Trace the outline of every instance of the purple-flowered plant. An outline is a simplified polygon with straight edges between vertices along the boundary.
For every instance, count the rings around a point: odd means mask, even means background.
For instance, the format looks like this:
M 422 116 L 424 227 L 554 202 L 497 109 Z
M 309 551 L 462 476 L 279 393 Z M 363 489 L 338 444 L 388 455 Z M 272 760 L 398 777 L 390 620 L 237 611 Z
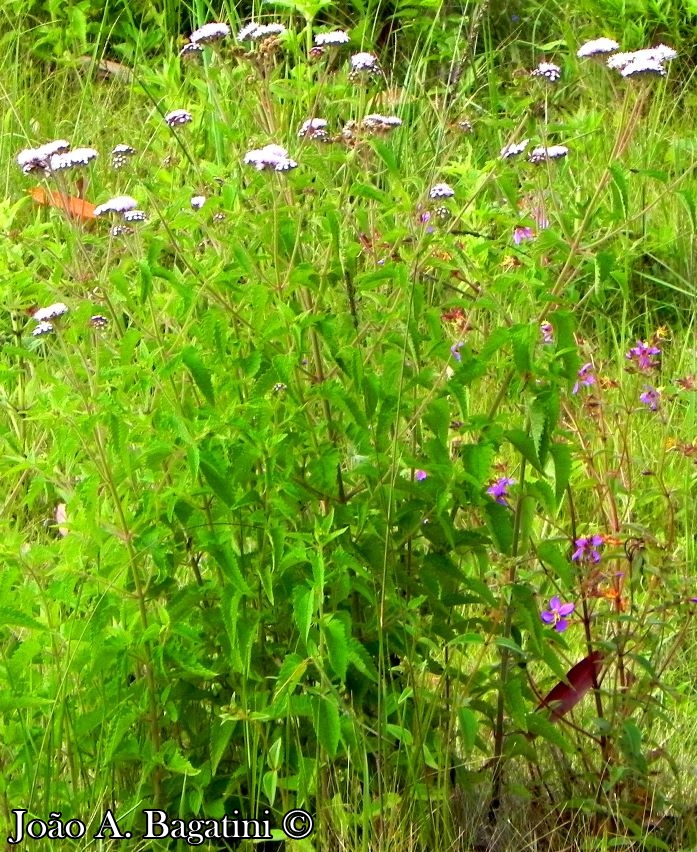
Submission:
M 496 502 L 507 507 L 508 488 L 512 485 L 516 483 L 515 479 L 508 477 L 501 477 L 487 489 L 486 493 L 494 497 Z
M 644 341 L 638 340 L 637 345 L 631 348 L 627 353 L 625 357 L 636 365 L 639 370 L 646 371 L 651 369 L 657 366 L 656 356 L 660 355 L 661 351 L 659 347 L 654 346 Z
M 576 549 L 572 555 L 572 560 L 576 562 L 598 564 L 602 558 L 598 548 L 604 544 L 604 540 L 602 535 L 596 534 L 591 536 L 578 538 L 575 542 Z
M 450 347 L 451 355 L 459 362 L 461 362 L 462 358 L 461 354 L 459 350 L 464 346 L 464 341 L 458 341 Z
M 596 378 L 593 371 L 593 364 L 589 362 L 581 366 L 578 372 L 578 379 L 573 388 L 572 393 L 574 394 L 578 393 L 580 386 L 590 387 L 596 383 Z
M 513 238 L 515 245 L 519 245 L 526 240 L 530 240 L 534 239 L 534 233 L 531 227 L 525 227 L 519 226 L 514 229 Z
M 661 394 L 659 390 L 649 385 L 645 385 L 644 389 L 639 398 L 642 403 L 648 406 L 651 411 L 657 411 L 660 405 Z
M 552 625 L 556 631 L 563 632 L 570 625 L 566 617 L 573 613 L 576 605 L 572 602 L 562 603 L 561 599 L 557 596 L 553 596 L 549 602 L 549 610 L 541 612 L 540 617 L 545 624 Z
M 554 330 L 552 324 L 548 321 L 543 321 L 540 325 L 540 330 L 544 344 L 554 344 Z
M 427 479 L 428 475 L 426 471 L 421 469 L 417 469 L 415 472 L 415 479 L 418 481 L 423 481 Z

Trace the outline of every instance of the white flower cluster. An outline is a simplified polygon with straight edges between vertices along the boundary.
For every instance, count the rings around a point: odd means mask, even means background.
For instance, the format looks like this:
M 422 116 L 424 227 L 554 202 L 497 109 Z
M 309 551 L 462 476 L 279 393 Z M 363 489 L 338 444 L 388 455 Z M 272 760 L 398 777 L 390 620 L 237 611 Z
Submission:
M 287 32 L 287 28 L 281 24 L 275 24 L 261 25 L 255 22 L 250 22 L 240 29 L 237 35 L 237 41 L 252 41 L 257 42 L 273 36 L 282 36 Z
M 317 47 L 334 46 L 338 46 L 349 43 L 350 39 L 347 33 L 342 30 L 335 30 L 330 32 L 316 34 L 314 38 L 314 43 Z
M 379 114 L 368 114 L 362 120 L 361 125 L 363 129 L 371 132 L 386 133 L 402 125 L 402 120 L 395 116 L 386 116 Z
M 179 126 L 190 123 L 193 119 L 192 114 L 186 110 L 182 109 L 176 109 L 166 114 L 164 117 L 165 122 L 171 127 Z
M 604 37 L 585 42 L 577 51 L 577 57 L 582 58 L 586 58 L 598 56 L 602 56 L 606 54 L 611 53 L 619 49 L 619 44 L 610 38 Z
M 191 33 L 189 38 L 190 43 L 199 45 L 213 43 L 229 36 L 231 32 L 229 25 L 223 22 L 216 22 L 203 25 Z
M 38 337 L 55 331 L 55 326 L 51 321 L 59 318 L 69 311 L 68 306 L 61 302 L 54 303 L 45 308 L 41 308 L 35 311 L 32 315 L 37 324 L 32 332 L 32 336 Z
M 433 185 L 429 192 L 430 199 L 448 198 L 453 197 L 455 193 L 448 183 L 441 182 Z
M 276 144 L 269 144 L 259 149 L 255 149 L 248 152 L 244 158 L 244 163 L 250 165 L 254 165 L 259 172 L 267 169 L 281 172 L 290 170 L 296 168 L 298 163 L 288 157 L 288 153 L 286 149 Z
M 107 214 L 120 214 L 125 222 L 145 221 L 147 217 L 145 213 L 137 208 L 138 204 L 136 199 L 127 195 L 112 198 L 96 207 L 94 211 L 94 215 L 99 218 Z M 112 235 L 117 236 L 121 235 L 122 231 L 113 232 L 120 227 L 118 226 L 112 229 Z
M 368 52 L 360 52 L 351 56 L 350 61 L 350 66 L 349 79 L 353 81 L 363 77 L 371 78 L 380 74 L 380 67 L 377 58 L 372 54 Z
M 136 150 L 132 146 L 125 144 L 118 144 L 111 150 L 112 163 L 112 167 L 117 170 L 125 166 L 129 158 L 135 154 Z
M 519 155 L 524 152 L 528 145 L 530 140 L 525 138 L 521 143 L 511 143 L 505 146 L 501 150 L 500 155 L 502 159 L 508 159 Z
M 553 145 L 547 147 L 543 146 L 535 147 L 528 157 L 529 163 L 538 164 L 550 160 L 559 159 L 567 156 L 569 149 L 563 145 Z
M 561 68 L 553 63 L 541 62 L 536 69 L 531 72 L 531 76 L 536 77 L 543 77 L 548 81 L 553 83 L 558 81 L 561 76 Z
M 328 123 L 326 119 L 318 118 L 310 118 L 303 123 L 298 132 L 298 137 L 312 140 L 323 141 L 328 141 L 329 137 L 327 129 Z
M 41 171 L 46 177 L 53 172 L 72 168 L 79 165 L 86 165 L 98 156 L 96 149 L 84 147 L 71 149 L 70 143 L 65 140 L 55 140 L 37 148 L 22 150 L 16 157 L 17 164 L 21 167 L 24 174 L 29 174 L 36 171 Z
M 607 59 L 608 68 L 619 71 L 626 78 L 645 75 L 665 76 L 667 72 L 663 64 L 677 57 L 677 52 L 673 49 L 660 43 L 658 46 L 630 52 L 617 53 Z
M 97 218 L 108 213 L 113 213 L 122 214 L 137 208 L 138 202 L 131 196 L 124 195 L 115 197 L 95 207 L 94 214 Z

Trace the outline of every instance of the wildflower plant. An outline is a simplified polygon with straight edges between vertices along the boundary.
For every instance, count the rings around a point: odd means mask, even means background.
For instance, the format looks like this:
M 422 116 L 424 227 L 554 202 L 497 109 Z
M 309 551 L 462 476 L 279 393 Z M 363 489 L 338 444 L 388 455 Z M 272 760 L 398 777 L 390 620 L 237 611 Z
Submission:
M 430 34 L 405 57 L 327 7 L 322 31 L 314 25 L 322 4 L 300 4 L 278 20 L 200 23 L 180 61 L 179 29 L 168 35 L 167 61 L 142 73 L 143 89 L 107 96 L 108 86 L 85 85 L 85 98 L 95 98 L 43 122 L 37 140 L 6 154 L 12 196 L 0 210 L 5 315 L 0 463 L 8 486 L 3 498 L 0 589 L 3 699 L 0 723 L 7 772 L 5 802 L 42 814 L 44 806 L 84 814 L 116 809 L 122 829 L 137 832 L 144 805 L 191 817 L 269 813 L 279 843 L 283 815 L 293 808 L 315 815 L 313 848 L 567 848 L 577 835 L 604 830 L 608 847 L 640 839 L 654 801 L 657 814 L 688 814 L 674 778 L 670 731 L 692 691 L 689 674 L 694 520 L 689 501 L 695 450 L 690 345 L 671 341 L 652 327 L 653 314 L 676 307 L 657 287 L 651 232 L 695 205 L 676 165 L 689 146 L 671 147 L 664 176 L 641 165 L 663 116 L 674 119 L 655 87 L 636 87 L 621 72 L 638 59 L 616 60 L 616 48 L 602 43 L 580 57 L 615 52 L 615 65 L 588 69 L 605 81 L 592 92 L 573 68 L 587 66 L 557 55 L 520 86 L 495 51 L 487 54 L 488 87 L 457 68 L 479 67 L 476 20 L 464 55 L 446 10 L 434 14 Z M 454 803 L 483 803 L 483 819 L 462 819 Z M 7 128 L 22 141 L 31 125 L 8 111 Z M 453 133 L 463 114 L 477 116 L 475 135 Z M 691 321 L 674 310 L 675 337 L 687 341 Z M 73 148 L 61 136 L 94 141 L 95 149 Z M 639 63 L 671 61 L 664 46 Z M 84 151 L 109 151 L 116 170 Z M 433 55 L 447 59 L 448 79 L 434 68 Z M 197 116 L 194 139 L 177 129 Z M 692 244 L 692 224 L 680 225 L 685 245 Z M 59 156 L 85 168 L 53 168 Z

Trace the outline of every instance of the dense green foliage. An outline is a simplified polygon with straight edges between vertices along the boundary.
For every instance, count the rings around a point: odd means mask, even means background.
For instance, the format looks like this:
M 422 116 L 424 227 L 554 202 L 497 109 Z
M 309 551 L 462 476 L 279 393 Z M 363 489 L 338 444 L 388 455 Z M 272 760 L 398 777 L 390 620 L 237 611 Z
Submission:
M 5 196 L 1 203 L 0 470 L 4 486 L 0 546 L 0 743 L 3 823 L 10 827 L 12 808 L 81 818 L 92 837 L 109 807 L 123 828 L 142 836 L 141 809 L 159 807 L 178 818 L 269 815 L 278 840 L 283 813 L 303 807 L 316 819 L 312 836 L 285 845 L 298 850 L 605 848 L 604 844 L 670 849 L 695 843 L 688 751 L 694 745 L 693 684 L 695 387 L 693 250 L 696 226 L 689 50 L 678 6 L 638 6 L 631 15 L 605 3 L 567 11 L 543 3 L 524 11 L 480 6 L 275 3 L 288 34 L 251 44 L 224 38 L 191 62 L 177 56 L 189 28 L 214 19 L 243 24 L 246 10 L 84 1 L 73 5 L 6 3 L 8 59 L 3 63 Z M 628 49 L 668 37 L 678 52 L 665 77 L 630 79 L 575 54 L 599 22 Z M 129 193 L 139 201 L 149 220 L 114 232 L 118 219 L 72 217 L 27 196 L 35 188 L 98 202 Z M 60 136 L 101 152 L 87 168 L 22 175 L 16 153 Z M 298 168 L 256 170 L 244 155 L 267 144 L 285 145 Z M 312 56 L 314 32 L 350 27 L 352 44 Z M 379 53 L 381 72 L 350 74 L 349 57 L 360 49 Z M 51 332 L 37 337 L 35 309 L 65 302 Z M 568 156 L 535 164 L 525 158 L 534 146 L 569 145 Z M 311 117 L 328 120 L 328 140 L 300 137 L 299 127 Z M 558 82 L 529 75 L 541 59 L 563 66 Z M 107 152 L 121 142 L 137 152 L 116 170 Z M 192 111 L 192 122 L 172 127 L 162 117 L 178 107 Z M 392 128 L 362 122 L 376 112 L 401 118 Z M 503 158 L 501 148 L 530 138 L 525 155 Z

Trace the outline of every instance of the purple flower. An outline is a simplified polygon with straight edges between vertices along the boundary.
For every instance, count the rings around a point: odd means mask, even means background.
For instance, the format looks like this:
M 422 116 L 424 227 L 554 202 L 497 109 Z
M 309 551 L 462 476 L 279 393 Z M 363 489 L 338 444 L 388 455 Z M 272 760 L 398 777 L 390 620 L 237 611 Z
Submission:
M 554 344 L 554 331 L 553 327 L 551 323 L 547 321 L 543 321 L 540 326 L 540 331 L 542 335 L 544 345 L 545 344 Z
M 420 482 L 420 481 L 426 480 L 428 475 L 427 472 L 421 469 L 417 469 L 415 472 L 415 479 Z
M 642 403 L 648 406 L 651 411 L 657 411 L 659 407 L 660 403 L 661 394 L 659 390 L 651 386 L 645 384 L 644 391 L 639 398 Z
M 459 362 L 461 362 L 462 358 L 459 350 L 464 346 L 464 341 L 458 341 L 451 346 L 450 349 L 452 356 Z
M 661 349 L 646 342 L 638 340 L 636 346 L 632 347 L 626 355 L 626 359 L 633 361 L 640 370 L 644 371 L 649 370 L 657 366 L 654 356 L 660 355 Z
M 594 385 L 596 381 L 596 378 L 593 372 L 593 364 L 589 362 L 582 366 L 578 372 L 578 379 L 574 386 L 572 393 L 577 394 L 581 385 L 588 387 Z
M 550 599 L 549 606 L 549 610 L 541 612 L 540 617 L 545 624 L 552 625 L 556 631 L 562 632 L 568 628 L 568 622 L 566 617 L 572 614 L 575 609 L 575 604 L 571 602 L 566 603 L 562 603 L 558 596 L 554 596 Z
M 604 544 L 603 536 L 597 534 L 587 537 L 582 537 L 575 540 L 576 549 L 572 555 L 572 561 L 585 563 L 590 562 L 597 564 L 601 559 L 601 554 L 596 549 Z
M 502 505 L 507 506 L 508 487 L 516 483 L 515 479 L 507 477 L 501 477 L 487 489 L 486 493 L 494 497 L 496 502 Z
M 534 239 L 534 234 L 532 228 L 528 227 L 523 227 L 519 226 L 514 229 L 513 238 L 515 245 L 520 245 L 523 241 L 530 240 Z

